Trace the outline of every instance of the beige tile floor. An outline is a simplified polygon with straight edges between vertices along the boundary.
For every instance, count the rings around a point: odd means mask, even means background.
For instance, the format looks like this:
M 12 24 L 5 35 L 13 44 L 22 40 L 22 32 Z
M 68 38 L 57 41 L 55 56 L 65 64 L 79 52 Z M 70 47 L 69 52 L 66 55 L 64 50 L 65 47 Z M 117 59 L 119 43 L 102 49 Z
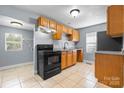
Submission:
M 71 67 L 64 70 L 59 74 L 49 79 L 45 80 L 44 80 L 40 77 L 38 75 L 34 75 L 33 72 L 33 67 L 32 65 L 28 65 L 20 67 L 18 67 L 10 69 L 0 71 L 0 87 L 3 88 L 107 88 L 108 86 L 102 84 L 97 82 L 97 81 L 94 76 L 94 65 L 90 65 L 82 63 L 77 63 L 77 64 Z

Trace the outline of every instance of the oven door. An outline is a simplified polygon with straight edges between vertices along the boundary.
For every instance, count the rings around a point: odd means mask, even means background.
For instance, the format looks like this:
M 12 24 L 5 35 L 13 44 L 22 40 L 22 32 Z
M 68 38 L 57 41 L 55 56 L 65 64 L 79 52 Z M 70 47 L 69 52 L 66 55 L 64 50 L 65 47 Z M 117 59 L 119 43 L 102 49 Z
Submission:
M 44 62 L 45 60 L 44 65 L 44 70 L 47 71 L 54 69 L 58 67 L 61 67 L 61 52 L 60 51 L 56 52 L 50 51 L 52 52 L 44 52 Z

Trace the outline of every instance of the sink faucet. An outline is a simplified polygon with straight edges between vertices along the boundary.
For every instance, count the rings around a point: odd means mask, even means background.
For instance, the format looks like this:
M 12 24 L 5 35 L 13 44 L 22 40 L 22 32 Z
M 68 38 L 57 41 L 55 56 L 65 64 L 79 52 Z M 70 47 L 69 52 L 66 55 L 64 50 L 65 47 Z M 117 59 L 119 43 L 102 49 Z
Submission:
M 64 42 L 64 49 L 66 49 L 69 43 L 68 42 Z

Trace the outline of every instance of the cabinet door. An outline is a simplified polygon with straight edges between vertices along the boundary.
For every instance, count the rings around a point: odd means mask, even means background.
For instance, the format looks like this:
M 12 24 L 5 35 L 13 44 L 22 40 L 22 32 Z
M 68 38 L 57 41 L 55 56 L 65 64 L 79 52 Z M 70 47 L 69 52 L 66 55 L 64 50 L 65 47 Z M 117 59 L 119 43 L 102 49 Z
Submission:
M 109 7 L 108 6 L 107 15 L 107 34 L 112 37 L 117 37 L 122 36 L 124 31 L 123 26 L 124 26 L 123 21 L 124 18 L 123 13 L 123 6 L 119 5 L 113 5 Z
M 79 62 L 83 62 L 83 51 L 81 50 L 77 50 L 77 61 Z
M 56 40 L 61 40 L 62 34 L 62 25 L 61 24 L 57 24 L 57 27 L 56 32 L 57 33 L 53 34 L 53 39 Z
M 74 30 L 73 30 L 72 34 L 73 34 L 71 38 L 71 40 L 76 42 L 79 41 L 80 37 L 80 35 L 78 31 Z
M 43 17 L 39 17 L 37 21 L 38 22 L 38 26 L 50 27 L 49 26 L 49 20 L 47 18 Z
M 67 65 L 68 67 L 72 65 L 73 61 L 72 63 L 72 51 L 68 51 L 67 54 Z
M 66 33 L 67 35 L 68 31 L 67 27 L 63 25 L 63 33 Z
M 100 82 L 109 86 L 114 87 L 123 87 L 123 65 L 124 59 L 122 55 L 118 55 L 102 54 L 96 54 L 95 57 L 95 75 L 99 82 Z
M 76 31 L 76 41 L 79 41 L 80 39 L 80 35 L 78 31 Z
M 57 26 L 56 22 L 51 20 L 49 22 L 49 26 L 51 29 L 55 29 L 56 31 Z
M 66 52 L 62 52 L 61 57 L 61 69 L 65 69 L 67 67 L 66 56 Z
M 73 62 L 72 60 L 73 63 L 71 64 L 76 64 L 77 62 L 77 51 L 73 51 Z
M 67 28 L 68 29 L 68 33 L 66 34 L 71 35 L 72 35 L 72 29 L 71 28 Z
M 75 30 L 72 30 L 72 35 L 70 36 L 70 40 L 73 41 L 75 41 Z
M 95 76 L 98 80 L 99 81 L 104 80 L 104 72 L 105 74 L 104 69 L 104 63 L 106 60 L 107 59 L 103 56 L 105 55 L 95 54 Z M 102 59 L 102 60 L 101 61 L 101 59 Z

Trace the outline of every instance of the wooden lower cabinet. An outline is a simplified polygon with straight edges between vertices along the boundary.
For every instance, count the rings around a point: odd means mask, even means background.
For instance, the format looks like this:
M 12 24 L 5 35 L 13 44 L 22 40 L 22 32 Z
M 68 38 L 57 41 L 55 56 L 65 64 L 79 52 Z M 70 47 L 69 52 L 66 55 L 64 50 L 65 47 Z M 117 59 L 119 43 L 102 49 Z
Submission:
M 66 58 L 66 52 L 62 52 L 61 57 L 61 69 L 65 69 L 67 67 Z
M 75 51 L 63 51 L 61 55 L 61 68 L 62 70 L 75 64 L 76 64 L 77 60 L 77 52 Z
M 67 67 L 71 66 L 72 64 L 72 60 L 73 62 L 72 57 L 72 51 L 68 51 L 67 54 Z
M 98 80 L 98 81 L 111 87 L 117 87 L 115 88 L 122 87 L 124 86 L 124 57 L 123 55 L 119 55 L 103 54 L 95 54 L 95 75 Z
M 73 58 L 72 64 L 76 64 L 77 62 L 77 51 L 73 51 L 72 59 Z
M 83 62 L 83 51 L 81 50 L 77 50 L 77 62 Z

